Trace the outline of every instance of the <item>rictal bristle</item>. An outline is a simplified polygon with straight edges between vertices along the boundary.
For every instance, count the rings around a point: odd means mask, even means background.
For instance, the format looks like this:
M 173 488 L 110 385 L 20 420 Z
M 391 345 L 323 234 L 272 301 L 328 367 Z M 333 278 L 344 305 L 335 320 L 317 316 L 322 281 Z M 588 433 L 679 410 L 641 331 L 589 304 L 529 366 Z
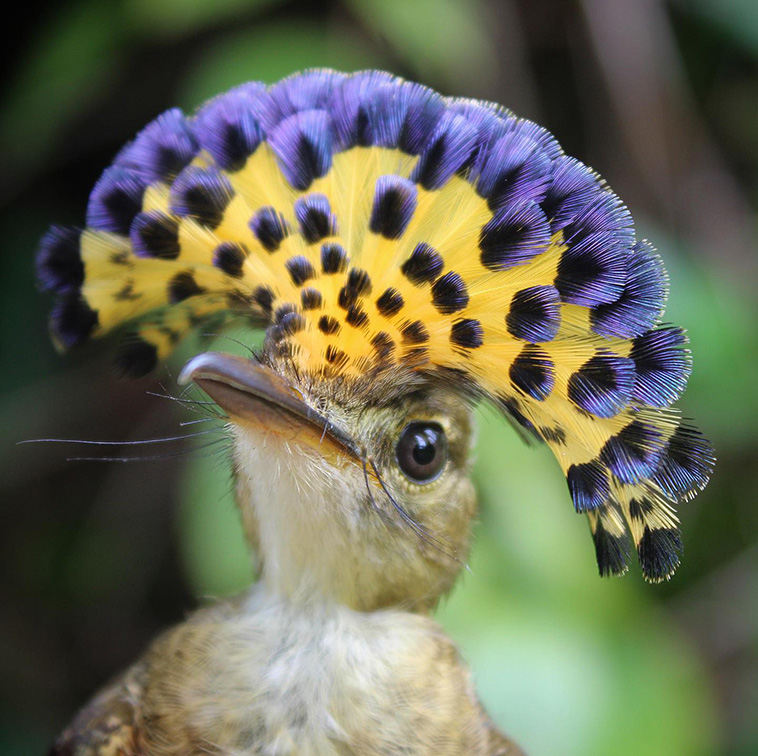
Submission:
M 501 408 L 512 421 L 551 447 L 564 472 L 575 508 L 588 516 L 601 575 L 625 572 L 630 534 L 645 577 L 653 582 L 670 577 L 678 564 L 681 541 L 674 507 L 705 486 L 714 464 L 711 446 L 671 406 L 685 388 L 691 365 L 682 329 L 660 324 L 667 291 L 666 271 L 652 245 L 636 238 L 631 213 L 595 172 L 564 153 L 549 132 L 493 104 L 446 97 L 383 72 L 308 71 L 270 86 L 250 82 L 215 98 L 190 117 L 173 108 L 157 118 L 117 155 L 92 190 L 83 231 L 54 227 L 42 238 L 37 259 L 40 284 L 57 296 L 50 325 L 56 343 L 65 349 L 118 329 L 123 333 L 116 364 L 125 375 L 143 375 L 162 361 L 186 333 L 211 319 L 240 318 L 267 329 L 267 344 L 286 353 L 301 374 L 320 380 L 354 381 L 399 365 L 429 375 L 457 376 Z

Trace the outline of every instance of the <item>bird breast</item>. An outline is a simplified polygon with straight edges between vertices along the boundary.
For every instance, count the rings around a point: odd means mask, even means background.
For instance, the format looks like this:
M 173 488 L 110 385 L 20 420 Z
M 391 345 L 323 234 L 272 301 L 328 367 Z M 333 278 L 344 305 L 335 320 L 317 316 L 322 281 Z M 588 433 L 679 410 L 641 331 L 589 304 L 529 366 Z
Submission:
M 455 648 L 436 623 L 429 618 L 393 610 L 361 613 L 336 605 L 303 606 L 290 603 L 267 593 L 264 585 L 258 583 L 244 599 L 197 612 L 189 621 L 157 640 L 146 659 L 148 674 L 141 719 L 148 753 L 163 756 L 200 752 L 231 754 L 367 754 L 394 753 L 476 754 L 482 752 L 488 737 L 468 674 Z

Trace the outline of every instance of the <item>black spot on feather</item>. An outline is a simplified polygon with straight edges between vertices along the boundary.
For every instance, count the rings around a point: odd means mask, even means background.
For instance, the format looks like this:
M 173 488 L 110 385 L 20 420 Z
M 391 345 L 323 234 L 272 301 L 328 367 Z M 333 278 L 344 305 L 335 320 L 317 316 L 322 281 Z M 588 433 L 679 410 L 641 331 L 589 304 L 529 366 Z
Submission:
M 243 243 L 225 242 L 217 247 L 213 254 L 213 265 L 229 276 L 235 278 L 241 278 L 243 274 L 243 267 L 245 260 L 249 254 L 248 248 Z
M 311 279 L 315 276 L 315 271 L 309 260 L 305 256 L 299 255 L 290 258 L 286 261 L 285 265 L 292 281 L 295 286 L 299 286 Z
M 521 391 L 535 399 L 541 401 L 547 398 L 553 388 L 555 380 L 554 366 L 546 352 L 533 344 L 527 344 L 512 363 L 509 370 L 509 376 L 512 384 Z
M 304 330 L 306 326 L 306 320 L 299 312 L 288 312 L 282 316 L 277 318 L 278 325 L 284 335 L 289 336 L 293 335 Z
M 376 301 L 376 305 L 378 310 L 381 315 L 388 318 L 393 316 L 402 309 L 404 302 L 402 295 L 395 288 L 388 288 Z
M 328 345 L 325 352 L 325 357 L 328 362 L 335 367 L 339 367 L 345 364 L 348 360 L 347 354 L 333 345 Z
M 386 332 L 382 331 L 377 333 L 373 338 L 371 342 L 380 360 L 389 358 L 395 349 L 395 343 L 391 336 Z
M 480 347 L 483 342 L 483 330 L 479 321 L 475 319 L 459 319 L 452 324 L 450 336 L 450 340 L 452 344 L 463 349 L 472 349 Z
M 144 376 L 151 372 L 156 366 L 158 362 L 158 355 L 156 346 L 138 337 L 132 337 L 119 348 L 114 359 L 114 367 L 119 374 L 127 377 L 136 378 Z
M 313 244 L 324 238 L 335 235 L 338 231 L 336 218 L 332 214 L 328 198 L 321 194 L 310 194 L 297 200 L 294 207 L 301 234 L 308 244 Z
M 643 499 L 631 498 L 629 505 L 629 510 L 630 518 L 640 522 L 644 522 L 648 515 L 652 513 L 654 509 L 653 503 L 648 499 Z
M 682 547 L 681 535 L 677 529 L 669 528 L 654 528 L 646 527 L 637 548 L 639 561 L 645 578 L 653 582 L 658 582 L 671 576 L 678 566 L 680 561 L 679 557 Z
M 180 255 L 179 230 L 179 222 L 177 218 L 158 211 L 152 211 L 139 214 L 135 219 L 131 229 L 130 236 L 134 253 L 138 256 L 169 260 L 175 260 Z
M 441 314 L 451 314 L 459 311 L 465 308 L 470 300 L 465 283 L 461 276 L 454 272 L 450 271 L 435 281 L 432 287 L 432 300 L 435 307 Z
M 170 204 L 172 212 L 178 215 L 192 218 L 201 225 L 215 230 L 222 222 L 226 209 L 234 196 L 234 191 L 228 179 L 215 168 L 206 168 L 190 165 L 181 172 L 171 187 Z
M 416 208 L 417 196 L 417 190 L 414 184 L 407 179 L 397 176 L 382 176 L 377 179 L 374 200 L 369 225 L 372 233 L 379 234 L 388 239 L 397 239 L 401 237 L 408 225 Z
M 570 466 L 566 475 L 569 488 L 576 511 L 583 512 L 598 508 L 608 499 L 610 491 L 607 470 L 599 461 L 591 461 L 583 464 L 575 464 Z
M 51 329 L 56 338 L 64 347 L 69 348 L 77 345 L 86 340 L 99 323 L 98 315 L 76 291 L 61 298 L 54 306 L 51 317 Z
M 273 207 L 268 206 L 262 208 L 255 213 L 249 223 L 251 230 L 262 246 L 270 253 L 276 252 L 279 248 L 280 244 L 289 233 L 289 227 L 283 215 L 277 212 Z
M 634 360 L 622 357 L 606 350 L 599 350 L 596 354 L 580 367 L 569 379 L 567 389 L 568 397 L 577 407 L 598 417 L 606 418 L 615 416 L 628 402 L 634 386 L 635 376 Z
M 292 303 L 286 302 L 278 306 L 274 314 L 274 320 L 276 324 L 280 324 L 286 316 L 293 313 L 297 311 L 295 306 Z
M 118 290 L 114 296 L 115 301 L 133 301 L 142 297 L 142 294 L 134 291 L 134 279 L 127 279 L 119 291 Z
M 321 249 L 321 258 L 322 272 L 325 274 L 331 274 L 344 272 L 347 269 L 348 261 L 347 253 L 341 245 L 336 243 L 325 243 Z
M 516 338 L 531 342 L 544 342 L 552 340 L 557 334 L 560 325 L 559 294 L 553 286 L 535 286 L 519 290 L 512 298 L 509 311 L 506 317 L 506 323 L 509 333 Z
M 301 303 L 303 310 L 310 310 L 319 309 L 323 303 L 323 299 L 321 293 L 314 288 L 309 287 L 301 290 Z
M 356 302 L 358 298 L 371 293 L 372 288 L 370 276 L 365 270 L 354 268 L 349 272 L 346 284 L 341 289 L 338 296 L 338 303 L 341 308 L 346 309 Z
M 176 304 L 187 299 L 187 298 L 205 293 L 206 289 L 198 285 L 191 271 L 182 271 L 174 276 L 170 281 L 168 287 L 168 299 L 171 304 Z
M 359 305 L 353 304 L 348 308 L 345 319 L 348 324 L 356 328 L 360 328 L 365 327 L 368 322 L 368 316 L 364 310 Z
M 545 441 L 561 445 L 565 445 L 566 441 L 566 434 L 561 428 L 557 427 L 554 428 L 543 426 L 538 429 L 540 434 Z
M 272 313 L 272 307 L 274 299 L 274 293 L 268 286 L 262 285 L 256 288 L 253 294 L 253 300 L 268 318 Z
M 334 318 L 330 316 L 324 315 L 319 318 L 318 327 L 321 332 L 327 335 L 331 335 L 339 332 L 341 329 L 340 323 Z
M 407 344 L 418 344 L 425 343 L 429 338 L 429 334 L 424 324 L 421 321 L 418 320 L 410 322 L 403 326 L 401 330 L 403 342 Z
M 596 553 L 596 557 L 600 576 L 605 577 L 611 575 L 622 575 L 627 571 L 628 546 L 628 540 L 626 536 L 618 536 L 610 534 L 605 528 L 601 520 L 598 520 L 592 535 Z
M 77 229 L 53 226 L 43 237 L 40 243 L 36 260 L 37 274 L 41 287 L 45 290 L 51 290 L 61 293 L 80 288 L 84 279 L 84 265 L 80 255 L 80 247 L 81 231 Z
M 431 246 L 422 242 L 415 247 L 411 255 L 401 266 L 401 271 L 406 278 L 413 284 L 418 286 L 435 280 L 442 270 L 444 266 L 443 260 L 439 253 Z

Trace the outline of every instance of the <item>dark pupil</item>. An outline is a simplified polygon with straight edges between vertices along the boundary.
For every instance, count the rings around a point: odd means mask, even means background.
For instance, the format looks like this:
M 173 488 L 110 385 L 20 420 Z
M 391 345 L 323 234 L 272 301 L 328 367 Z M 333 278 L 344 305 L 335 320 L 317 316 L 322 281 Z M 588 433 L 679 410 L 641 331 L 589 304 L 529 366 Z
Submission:
M 446 438 L 443 428 L 437 423 L 414 422 L 407 425 L 399 438 L 396 449 L 396 456 L 399 467 L 406 476 L 417 483 L 426 483 L 435 479 L 445 467 L 448 455 Z
M 428 429 L 422 434 L 415 435 L 415 444 L 412 453 L 413 458 L 416 463 L 421 466 L 429 465 L 434 459 L 436 455 L 436 449 L 435 444 L 436 438 L 436 434 L 432 429 Z

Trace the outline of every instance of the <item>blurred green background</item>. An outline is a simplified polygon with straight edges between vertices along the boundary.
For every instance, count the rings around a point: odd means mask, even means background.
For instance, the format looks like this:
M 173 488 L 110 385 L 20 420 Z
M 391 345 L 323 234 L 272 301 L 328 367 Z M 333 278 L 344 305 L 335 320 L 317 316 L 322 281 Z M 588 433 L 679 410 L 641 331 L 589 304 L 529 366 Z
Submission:
M 4 525 L 0 531 L 0 752 L 9 755 L 42 753 L 70 716 L 107 677 L 133 660 L 159 629 L 179 620 L 204 598 L 238 591 L 252 579 L 231 499 L 223 451 L 184 442 L 146 450 L 166 458 L 130 464 L 66 461 L 90 450 L 49 445 L 14 446 L 20 438 L 135 439 L 186 432 L 192 414 L 148 392 L 172 391 L 181 355 L 157 380 L 128 383 L 113 378 L 101 350 L 59 358 L 45 333 L 49 302 L 35 291 L 32 260 L 37 239 L 50 222 L 81 224 L 90 187 L 122 143 L 159 112 L 176 104 L 192 111 L 204 99 L 248 79 L 272 82 L 303 67 L 326 66 L 347 70 L 378 66 L 452 94 L 491 99 L 550 128 L 567 151 L 598 169 L 633 210 L 640 235 L 651 238 L 663 254 L 673 281 L 667 317 L 688 327 L 694 355 L 694 374 L 682 405 L 715 442 L 719 460 L 711 487 L 681 511 L 686 549 L 682 567 L 670 584 L 646 586 L 636 570 L 622 580 L 599 580 L 585 520 L 574 515 L 559 469 L 545 449 L 530 449 L 493 413 L 481 413 L 477 471 L 482 509 L 470 571 L 438 614 L 474 667 L 479 688 L 496 721 L 534 756 L 758 754 L 758 416 L 755 383 L 758 367 L 756 216 L 758 185 L 758 6 L 755 0 L 498 0 L 347 0 L 327 2 L 300 0 L 79 0 L 19 9 L 0 111 L 2 239 L 0 286 L 0 487 Z

